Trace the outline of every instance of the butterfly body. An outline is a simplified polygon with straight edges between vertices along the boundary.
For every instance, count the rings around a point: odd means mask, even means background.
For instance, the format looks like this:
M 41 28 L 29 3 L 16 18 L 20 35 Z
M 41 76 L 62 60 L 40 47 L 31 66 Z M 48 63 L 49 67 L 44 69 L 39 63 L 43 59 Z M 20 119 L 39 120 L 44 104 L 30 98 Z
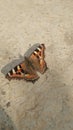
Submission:
M 6 74 L 6 78 L 10 79 L 9 80 L 14 78 L 15 80 L 15 78 L 18 79 L 24 79 L 28 81 L 34 81 L 38 79 L 39 77 L 37 73 L 37 71 L 43 74 L 46 70 L 47 68 L 46 61 L 45 63 L 44 56 L 45 58 L 44 52 L 45 48 L 44 44 L 39 44 L 32 52 L 29 56 L 25 56 L 24 59 L 24 61 L 19 64 L 12 69 Z

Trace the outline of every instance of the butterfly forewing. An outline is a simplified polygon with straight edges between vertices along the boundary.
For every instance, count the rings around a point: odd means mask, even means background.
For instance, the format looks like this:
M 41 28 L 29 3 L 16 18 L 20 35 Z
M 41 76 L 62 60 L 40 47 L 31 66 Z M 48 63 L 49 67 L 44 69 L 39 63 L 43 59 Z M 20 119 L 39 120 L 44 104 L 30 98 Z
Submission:
M 28 66 L 26 66 L 25 61 L 24 62 L 19 65 L 18 65 L 11 70 L 7 73 L 6 78 L 10 79 L 9 80 L 13 78 L 19 79 L 17 78 L 22 79 L 31 80 L 31 81 L 35 80 L 39 78 L 36 72 L 34 72 L 34 71 L 30 65 Z
M 44 44 L 42 44 L 38 46 L 34 51 L 29 58 L 33 65 L 35 69 L 41 73 L 44 73 L 47 68 L 46 61 L 45 63 L 44 56 L 45 58 L 44 52 L 45 48 Z

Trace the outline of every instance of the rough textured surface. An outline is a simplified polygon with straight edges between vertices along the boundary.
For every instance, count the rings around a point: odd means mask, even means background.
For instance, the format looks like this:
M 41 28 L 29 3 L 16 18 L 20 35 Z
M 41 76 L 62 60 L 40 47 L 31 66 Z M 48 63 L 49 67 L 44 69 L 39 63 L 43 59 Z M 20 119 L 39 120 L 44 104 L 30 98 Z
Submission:
M 44 75 L 40 75 L 40 79 L 34 84 L 33 84 L 29 82 L 25 82 L 24 80 L 18 81 L 20 80 L 13 80 L 9 82 L 7 79 L 6 80 L 4 76 L 0 71 L 0 130 L 73 130 L 73 0 L 14 0 L 0 0 L 0 69 L 13 60 L 18 59 L 19 55 L 23 55 L 30 46 L 35 44 L 36 43 L 45 43 L 46 49 L 46 59 L 48 67 L 49 68 Z

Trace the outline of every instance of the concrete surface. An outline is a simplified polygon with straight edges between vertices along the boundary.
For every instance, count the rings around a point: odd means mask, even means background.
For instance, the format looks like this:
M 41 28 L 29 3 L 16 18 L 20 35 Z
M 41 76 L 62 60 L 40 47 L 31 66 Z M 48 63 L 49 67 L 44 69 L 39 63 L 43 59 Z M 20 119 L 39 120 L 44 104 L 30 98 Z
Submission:
M 29 48 L 36 43 L 45 43 L 46 48 L 45 53 L 46 57 L 45 57 L 47 64 L 48 68 L 49 68 L 44 75 L 40 75 L 40 79 L 34 84 L 30 83 L 31 82 L 26 82 L 23 80 L 13 80 L 9 82 L 7 79 L 6 80 L 4 76 L 0 71 L 0 130 L 73 130 L 73 0 L 0 0 L 0 69 L 13 60 L 17 59 L 20 55 L 24 55 L 24 54 L 28 48 Z

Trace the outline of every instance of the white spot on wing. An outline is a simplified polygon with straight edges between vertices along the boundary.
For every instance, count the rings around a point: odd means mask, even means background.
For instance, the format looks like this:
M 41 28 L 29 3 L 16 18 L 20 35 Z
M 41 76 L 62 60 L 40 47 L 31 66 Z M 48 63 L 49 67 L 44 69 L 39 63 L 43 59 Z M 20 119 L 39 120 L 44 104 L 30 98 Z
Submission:
M 10 77 L 10 72 L 8 74 Z
M 13 74 L 15 74 L 16 73 L 14 69 L 12 69 Z
M 35 54 L 38 54 L 36 53 L 38 52 L 34 51 Z
M 42 50 L 38 47 L 37 49 L 40 51 Z
M 18 64 L 17 68 L 19 71 L 20 68 Z

